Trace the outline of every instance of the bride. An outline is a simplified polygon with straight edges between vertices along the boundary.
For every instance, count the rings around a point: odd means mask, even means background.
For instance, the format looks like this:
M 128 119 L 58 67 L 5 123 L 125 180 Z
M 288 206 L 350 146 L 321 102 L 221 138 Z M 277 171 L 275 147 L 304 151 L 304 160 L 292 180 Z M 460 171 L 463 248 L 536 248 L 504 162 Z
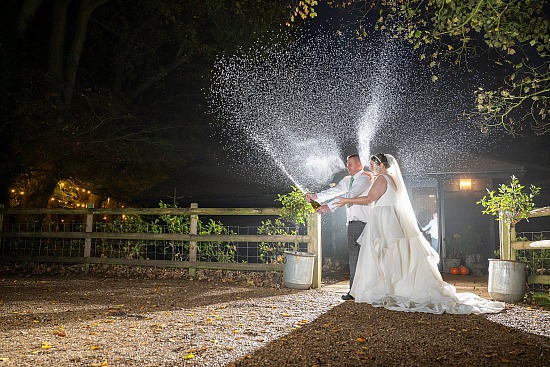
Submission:
M 370 169 L 377 178 L 367 196 L 352 198 L 340 198 L 338 205 L 375 203 L 367 224 L 358 242 L 361 246 L 356 273 L 350 293 L 356 301 L 369 303 L 376 307 L 384 307 L 390 310 L 413 312 L 464 314 L 493 313 L 504 309 L 504 303 L 486 300 L 472 293 L 457 293 L 454 286 L 443 281 L 437 266 L 439 257 L 418 229 L 415 215 L 407 193 L 399 167 L 394 157 L 388 154 L 375 154 L 370 159 Z

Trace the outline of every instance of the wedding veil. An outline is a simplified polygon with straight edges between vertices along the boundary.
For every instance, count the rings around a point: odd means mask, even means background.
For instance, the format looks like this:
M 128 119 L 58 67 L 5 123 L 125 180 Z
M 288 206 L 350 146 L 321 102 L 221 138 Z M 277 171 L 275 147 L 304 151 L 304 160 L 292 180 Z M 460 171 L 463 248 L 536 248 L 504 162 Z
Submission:
M 397 213 L 404 233 L 407 238 L 419 237 L 430 255 L 434 257 L 432 261 L 439 262 L 439 256 L 436 251 L 433 250 L 418 228 L 418 224 L 403 178 L 399 165 L 394 157 L 389 154 L 384 154 L 390 166 L 387 171 L 394 179 L 398 201 L 396 208 Z
M 415 237 L 421 233 L 418 228 L 416 218 L 403 178 L 400 168 L 395 158 L 389 154 L 384 154 L 390 167 L 386 170 L 394 179 L 398 199 L 396 207 L 403 230 L 407 238 Z

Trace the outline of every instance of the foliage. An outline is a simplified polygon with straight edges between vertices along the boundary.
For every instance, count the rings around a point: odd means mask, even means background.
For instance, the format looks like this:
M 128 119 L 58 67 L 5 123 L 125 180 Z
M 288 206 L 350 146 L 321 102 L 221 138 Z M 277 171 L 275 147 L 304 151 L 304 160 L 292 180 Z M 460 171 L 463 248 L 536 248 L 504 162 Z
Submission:
M 550 20 L 547 14 L 549 3 L 545 0 L 484 0 L 474 1 L 452 0 L 412 0 L 404 1 L 376 0 L 330 0 L 332 6 L 350 9 L 358 15 L 357 38 L 365 39 L 371 29 L 393 31 L 395 35 L 411 43 L 415 49 L 421 50 L 421 58 L 429 61 L 434 70 L 446 59 L 458 64 L 484 54 L 503 69 L 506 81 L 494 90 L 476 90 L 476 111 L 472 116 L 483 132 L 493 127 L 499 127 L 513 135 L 530 126 L 536 134 L 550 133 L 550 74 L 549 61 L 550 41 Z M 432 81 L 438 81 L 435 70 Z
M 517 223 L 523 219 L 528 219 L 529 213 L 535 208 L 534 199 L 540 192 L 540 188 L 533 185 L 530 186 L 530 193 L 523 192 L 524 186 L 520 185 L 518 180 L 515 176 L 511 176 L 511 182 L 509 186 L 505 184 L 501 184 L 498 189 L 498 193 L 493 190 L 487 190 L 489 193 L 476 203 L 481 205 L 485 208 L 481 213 L 496 216 L 496 220 L 502 220 L 508 225 L 513 227 Z
M 145 258 L 146 242 L 145 240 L 120 240 L 115 242 L 111 240 L 103 240 L 101 244 L 97 246 L 102 250 L 101 256 L 110 257 L 119 257 L 131 259 L 141 259 Z M 105 232 L 116 233 L 155 233 L 155 225 L 152 226 L 141 218 L 139 215 L 130 215 L 128 216 L 120 216 L 116 218 L 111 222 L 104 225 L 103 229 Z M 116 245 L 117 243 L 121 245 L 121 249 L 120 253 L 116 250 L 117 246 Z
M 183 261 L 189 260 L 189 242 L 183 241 L 163 241 L 123 240 L 121 255 L 116 252 L 116 244 L 109 240 L 104 240 L 102 244 L 97 246 L 101 249 L 101 256 L 112 257 L 142 258 L 167 259 Z M 107 232 L 128 233 L 173 233 L 190 234 L 190 215 L 174 215 L 164 214 L 152 221 L 146 221 L 140 215 L 121 216 L 116 218 L 113 222 L 103 224 L 103 230 Z M 197 261 L 235 262 L 236 246 L 232 243 L 217 241 L 206 241 L 197 243 Z M 197 234 L 202 235 L 214 234 L 212 235 L 233 234 L 221 222 L 217 222 L 211 219 L 205 223 L 199 218 L 197 222 Z M 160 201 L 159 208 L 168 208 L 173 207 Z M 160 249 L 162 253 L 158 253 Z
M 532 250 L 524 251 L 522 256 L 518 256 L 518 260 L 525 261 L 528 265 L 528 269 L 529 273 L 539 275 L 550 275 L 550 249 L 539 249 L 537 250 Z
M 538 249 L 522 250 L 518 251 L 518 259 L 527 263 L 528 264 L 527 269 L 531 274 L 542 275 L 550 275 L 550 249 L 540 248 L 542 249 Z M 543 233 L 533 235 L 531 240 L 524 236 L 520 236 L 516 237 L 516 241 L 523 241 L 527 242 L 547 240 L 545 234 Z
M 453 234 L 450 238 L 445 239 L 447 246 L 447 258 L 462 258 L 475 253 L 479 252 L 483 245 L 481 241 L 481 234 L 475 226 L 471 225 L 468 225 L 463 228 L 461 232 Z
M 310 204 L 305 200 L 304 195 L 301 190 L 292 185 L 292 190 L 288 193 L 284 195 L 278 194 L 278 198 L 277 201 L 281 202 L 282 206 L 281 213 L 281 218 L 290 222 L 297 226 L 301 225 L 306 226 L 309 215 L 314 212 L 314 211 Z
M 294 23 L 296 19 L 300 19 L 304 20 L 308 18 L 315 18 L 317 15 L 315 8 L 319 3 L 315 0 L 299 0 L 292 8 L 290 18 L 290 22 Z M 291 27 L 291 23 L 287 22 L 286 25 Z
M 268 263 L 283 263 L 284 259 L 284 251 L 288 250 L 288 245 L 283 242 L 261 242 L 259 245 L 259 258 L 261 262 Z M 259 235 L 294 235 L 298 233 L 295 229 L 291 230 L 283 221 L 280 217 L 274 219 L 273 223 L 270 219 L 260 222 L 262 223 L 257 230 Z
M 166 225 L 166 229 L 168 233 L 190 233 L 190 216 L 186 215 L 172 215 L 164 214 L 159 216 L 159 218 L 153 223 L 157 225 L 162 222 Z M 177 205 L 172 206 L 161 201 L 159 203 L 159 207 L 165 209 L 173 207 L 177 209 Z
M 277 201 L 281 202 L 282 206 L 280 216 L 273 221 L 269 220 L 264 220 L 258 230 L 258 234 L 277 235 L 296 235 L 301 226 L 307 226 L 309 216 L 314 212 L 312 206 L 305 200 L 304 195 L 297 187 L 291 186 L 292 190 L 288 193 L 283 195 L 279 194 Z M 288 247 L 286 243 L 278 242 L 262 242 L 259 246 L 259 257 L 262 262 L 277 263 L 281 263 L 285 257 L 283 255 Z M 299 251 L 299 243 L 294 243 L 294 251 Z M 295 228 L 291 230 L 285 221 L 291 223 Z
M 531 303 L 546 310 L 550 310 L 550 293 L 549 293 L 538 292 L 533 294 L 530 298 L 531 298 Z
M 199 242 L 197 246 L 198 253 L 199 255 L 197 260 L 202 261 L 229 262 L 235 262 L 236 244 L 218 241 L 209 241 L 207 242 Z M 198 223 L 198 233 L 202 235 L 213 234 L 213 235 L 232 234 L 232 232 L 228 232 L 227 228 L 223 226 L 222 222 L 217 222 L 209 218 L 209 221 L 205 224 L 199 220 Z
M 515 224 L 524 219 L 528 219 L 529 213 L 535 208 L 534 197 L 540 193 L 540 188 L 533 185 L 530 186 L 530 193 L 523 192 L 524 186 L 520 185 L 518 180 L 515 176 L 511 176 L 511 182 L 509 186 L 505 184 L 501 184 L 498 189 L 498 194 L 493 190 L 487 190 L 489 195 L 486 195 L 480 200 L 475 203 L 484 206 L 483 214 L 489 214 L 495 216 L 497 220 L 502 221 L 508 226 L 508 239 L 511 240 L 511 234 Z M 505 255 L 504 259 L 511 259 L 511 247 L 509 245 L 507 254 L 502 247 L 506 244 L 501 237 L 499 255 Z

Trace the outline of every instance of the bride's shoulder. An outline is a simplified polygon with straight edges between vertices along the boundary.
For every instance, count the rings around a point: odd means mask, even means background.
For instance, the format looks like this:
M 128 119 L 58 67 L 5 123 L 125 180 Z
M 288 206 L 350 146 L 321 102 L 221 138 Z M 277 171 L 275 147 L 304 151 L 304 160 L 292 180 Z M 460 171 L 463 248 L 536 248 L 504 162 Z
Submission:
M 382 176 L 386 179 L 386 181 L 391 183 L 394 188 L 396 187 L 396 184 L 394 179 L 391 175 L 387 174 L 379 174 Z

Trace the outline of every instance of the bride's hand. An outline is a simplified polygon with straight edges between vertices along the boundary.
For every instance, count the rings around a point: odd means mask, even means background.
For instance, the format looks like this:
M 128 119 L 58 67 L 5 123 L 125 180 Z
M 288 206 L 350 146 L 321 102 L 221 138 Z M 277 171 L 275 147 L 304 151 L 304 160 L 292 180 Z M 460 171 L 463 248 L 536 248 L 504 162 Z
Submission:
M 341 207 L 347 204 L 346 199 L 347 198 L 342 197 L 338 197 L 339 201 L 336 202 L 336 205 L 339 207 Z

